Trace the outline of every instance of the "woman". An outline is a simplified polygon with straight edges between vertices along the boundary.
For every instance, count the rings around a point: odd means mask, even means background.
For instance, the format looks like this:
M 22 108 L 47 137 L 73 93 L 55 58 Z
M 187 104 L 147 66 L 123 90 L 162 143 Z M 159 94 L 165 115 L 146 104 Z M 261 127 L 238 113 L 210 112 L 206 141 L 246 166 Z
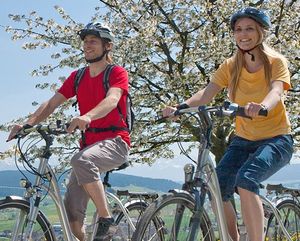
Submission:
M 259 196 L 259 184 L 268 178 L 288 163 L 292 157 L 293 149 L 293 141 L 291 135 L 291 126 L 286 113 L 283 98 L 284 91 L 290 89 L 290 78 L 286 59 L 281 55 L 266 45 L 264 40 L 271 25 L 269 16 L 260 10 L 253 8 L 246 8 L 238 11 L 231 18 L 231 26 L 237 47 L 235 55 L 225 61 L 216 72 L 207 87 L 199 91 L 176 108 L 186 108 L 190 106 L 206 105 L 212 100 L 214 96 L 224 88 L 228 88 L 228 93 L 231 101 L 245 107 L 245 113 L 253 119 L 237 117 L 236 122 L 235 137 L 217 167 L 217 172 L 221 190 L 228 227 L 229 234 L 234 241 L 239 239 L 235 211 L 230 201 L 236 189 L 240 196 L 243 219 L 251 241 L 263 241 L 263 208 Z M 163 115 L 168 116 L 177 109 L 168 106 L 163 111 Z M 269 112 L 267 117 L 258 116 L 258 111 L 263 108 Z

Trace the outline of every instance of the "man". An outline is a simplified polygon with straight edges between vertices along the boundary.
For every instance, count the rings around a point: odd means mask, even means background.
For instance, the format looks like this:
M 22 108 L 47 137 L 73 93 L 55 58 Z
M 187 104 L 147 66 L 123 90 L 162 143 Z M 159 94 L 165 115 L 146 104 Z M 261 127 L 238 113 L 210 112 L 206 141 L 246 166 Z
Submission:
M 85 58 L 89 65 L 85 70 L 80 82 L 76 93 L 74 86 L 74 82 L 77 70 L 71 74 L 54 96 L 40 106 L 29 118 L 25 123 L 33 126 L 44 120 L 60 105 L 68 99 L 77 95 L 78 104 L 80 112 L 80 116 L 73 118 L 67 131 L 71 133 L 77 128 L 81 130 L 83 134 L 81 141 L 81 150 L 71 158 L 72 171 L 64 200 L 71 228 L 75 236 L 81 241 L 85 240 L 85 233 L 83 225 L 87 204 L 90 197 L 95 205 L 99 214 L 98 229 L 94 241 L 106 240 L 110 240 L 116 231 L 116 226 L 109 212 L 106 201 L 104 189 L 102 183 L 99 179 L 99 172 L 104 172 L 120 166 L 125 163 L 127 158 L 130 144 L 129 134 L 125 120 L 123 117 L 126 116 L 126 99 L 128 92 L 128 76 L 126 70 L 120 66 L 114 66 L 110 75 L 109 82 L 109 89 L 106 91 L 103 84 L 103 80 L 105 69 L 112 61 L 109 53 L 112 49 L 114 37 L 109 28 L 99 23 L 90 23 L 78 33 L 83 43 L 83 49 Z M 7 140 L 11 140 L 22 127 L 22 125 L 14 125 Z

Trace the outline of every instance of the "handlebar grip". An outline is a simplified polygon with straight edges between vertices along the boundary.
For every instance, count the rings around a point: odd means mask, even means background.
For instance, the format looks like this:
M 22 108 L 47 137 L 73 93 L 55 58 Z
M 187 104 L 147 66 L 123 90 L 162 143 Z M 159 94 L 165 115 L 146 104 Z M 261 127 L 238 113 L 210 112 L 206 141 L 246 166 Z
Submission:
M 155 119 L 155 123 L 159 123 L 157 124 L 163 123 L 167 121 L 168 121 L 169 117 L 170 116 L 165 116 L 167 117 L 157 117 L 159 118 Z
M 181 110 L 186 109 L 191 107 L 187 104 L 185 103 L 183 103 L 181 104 L 176 107 L 178 109 L 174 112 L 174 116 L 179 116 L 181 114 L 180 111 Z
M 259 112 L 259 115 L 262 116 L 267 116 L 268 114 L 268 110 L 265 108 L 261 108 Z
M 246 108 L 239 106 L 236 111 L 236 115 L 239 116 L 249 118 L 249 117 L 247 114 L 246 116 L 245 109 Z M 267 116 L 268 114 L 268 110 L 264 108 L 261 108 L 259 111 L 258 115 L 261 116 Z

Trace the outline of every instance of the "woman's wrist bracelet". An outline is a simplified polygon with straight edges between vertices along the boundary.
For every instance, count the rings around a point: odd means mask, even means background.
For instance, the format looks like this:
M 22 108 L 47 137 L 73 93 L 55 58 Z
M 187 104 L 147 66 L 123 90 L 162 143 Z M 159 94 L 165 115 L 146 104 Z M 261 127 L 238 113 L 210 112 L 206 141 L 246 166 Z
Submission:
M 177 110 L 185 109 L 190 107 L 188 104 L 184 103 L 177 105 L 176 109 L 177 107 Z

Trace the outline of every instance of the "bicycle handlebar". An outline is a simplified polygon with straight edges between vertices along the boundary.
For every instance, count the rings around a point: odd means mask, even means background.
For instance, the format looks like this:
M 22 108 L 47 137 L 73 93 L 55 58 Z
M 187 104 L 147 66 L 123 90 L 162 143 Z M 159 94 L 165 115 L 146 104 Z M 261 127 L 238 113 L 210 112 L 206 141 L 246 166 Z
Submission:
M 240 116 L 246 118 L 252 119 L 251 117 L 246 115 L 245 111 L 245 107 L 240 106 L 235 103 L 227 103 L 225 102 L 223 106 L 203 106 L 191 107 L 183 109 L 179 109 L 174 112 L 174 113 L 167 117 L 164 117 L 156 121 L 161 121 L 169 118 L 172 117 L 178 116 L 187 113 L 205 113 L 203 112 L 209 113 L 213 113 L 217 115 L 218 116 L 231 116 L 229 117 Z M 259 112 L 260 117 L 261 116 L 266 116 L 269 114 L 268 113 L 267 109 L 262 108 Z
M 247 118 L 252 118 L 248 116 L 247 116 L 245 112 L 245 107 L 238 106 L 236 103 L 233 103 L 229 105 L 229 109 L 233 110 L 234 111 L 236 116 L 246 117 Z M 268 110 L 264 108 L 261 108 L 259 111 L 258 115 L 261 116 L 267 116 L 268 114 Z
M 68 133 L 67 130 L 69 123 L 62 123 L 61 120 L 57 120 L 56 123 L 52 123 L 47 125 L 37 124 L 39 125 L 32 126 L 27 124 L 22 127 L 15 136 L 14 138 L 16 139 L 20 139 L 33 132 L 46 132 L 49 134 L 55 135 L 66 134 Z

